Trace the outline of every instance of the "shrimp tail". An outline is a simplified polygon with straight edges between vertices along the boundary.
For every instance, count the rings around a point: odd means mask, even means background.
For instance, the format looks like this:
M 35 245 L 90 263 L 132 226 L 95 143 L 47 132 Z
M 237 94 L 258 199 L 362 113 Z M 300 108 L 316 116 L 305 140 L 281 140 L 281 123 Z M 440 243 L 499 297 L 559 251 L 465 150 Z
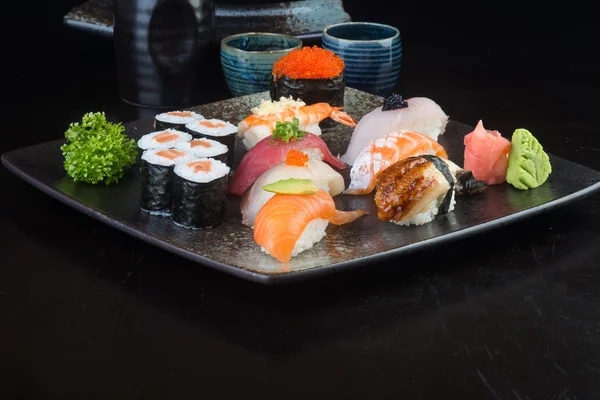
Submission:
M 354 127 L 356 126 L 356 121 L 349 115 L 345 112 L 341 111 L 341 107 L 333 107 L 333 111 L 331 113 L 330 118 L 339 123 L 347 126 Z

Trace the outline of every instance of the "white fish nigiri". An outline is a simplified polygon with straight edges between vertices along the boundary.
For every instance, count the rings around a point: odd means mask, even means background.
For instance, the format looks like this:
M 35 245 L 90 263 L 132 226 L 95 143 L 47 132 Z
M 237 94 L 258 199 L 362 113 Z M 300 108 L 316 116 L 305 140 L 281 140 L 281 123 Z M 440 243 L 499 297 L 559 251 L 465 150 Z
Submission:
M 285 162 L 280 163 L 263 173 L 243 195 L 241 202 L 242 223 L 249 227 L 253 227 L 257 215 L 262 207 L 275 193 L 265 191 L 261 187 L 281 180 L 294 178 L 297 179 L 309 179 L 321 190 L 328 192 L 332 197 L 341 193 L 345 189 L 345 185 L 343 177 L 326 163 L 318 160 L 308 159 L 304 166 L 289 165 Z
M 443 134 L 448 121 L 448 117 L 437 103 L 430 99 L 423 97 L 416 97 L 403 100 L 400 96 L 392 95 L 385 102 L 383 107 L 378 107 L 360 119 L 354 131 L 346 153 L 341 157 L 344 162 L 351 165 L 359 154 L 367 144 L 381 136 L 396 131 L 407 130 L 421 133 L 437 141 L 439 135 Z M 386 111 L 381 110 L 392 107 Z

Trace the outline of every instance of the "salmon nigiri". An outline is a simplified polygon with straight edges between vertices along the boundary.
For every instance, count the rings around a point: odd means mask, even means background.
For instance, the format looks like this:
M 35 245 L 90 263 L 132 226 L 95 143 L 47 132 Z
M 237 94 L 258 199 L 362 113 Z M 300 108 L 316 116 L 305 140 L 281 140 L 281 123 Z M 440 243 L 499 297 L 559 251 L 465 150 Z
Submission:
M 367 213 L 361 210 L 351 211 L 340 211 L 336 210 L 334 201 L 330 194 L 322 190 L 318 190 L 315 194 L 303 195 L 277 193 L 265 203 L 256 217 L 254 228 L 254 240 L 266 252 L 282 262 L 286 262 L 301 252 L 311 248 L 316 243 L 320 241 L 326 234 L 325 230 L 329 222 L 338 225 L 350 223 Z
M 412 156 L 423 155 L 433 155 L 447 159 L 448 157 L 444 148 L 430 137 L 420 133 L 411 131 L 399 131 L 384 135 L 368 143 L 358 155 L 351 169 L 351 183 L 348 189 L 344 193 L 353 195 L 368 194 L 375 188 L 378 175 L 384 170 L 394 163 Z
M 489 185 L 503 183 L 506 179 L 508 164 L 508 158 L 511 146 L 511 142 L 505 138 L 497 131 L 485 130 L 481 119 L 474 131 L 465 136 L 464 141 L 465 146 L 464 159 L 464 168 L 471 171 L 474 177 L 481 181 L 485 182 Z

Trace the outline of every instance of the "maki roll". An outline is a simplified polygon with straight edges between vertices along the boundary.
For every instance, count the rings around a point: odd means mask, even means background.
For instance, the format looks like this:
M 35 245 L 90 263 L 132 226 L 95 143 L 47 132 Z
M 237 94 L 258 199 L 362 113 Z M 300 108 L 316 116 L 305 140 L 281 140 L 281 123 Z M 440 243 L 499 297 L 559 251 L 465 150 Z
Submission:
M 312 104 L 324 102 L 336 107 L 343 107 L 345 87 L 344 70 L 345 66 L 343 60 L 332 51 L 315 46 L 292 51 L 278 60 L 274 65 L 272 71 L 272 80 L 270 90 L 270 95 L 273 100 L 291 96 L 301 100 L 307 104 Z M 333 126 L 333 122 L 329 119 L 323 122 L 325 127 Z
M 171 112 L 160 113 L 155 116 L 154 127 L 158 130 L 164 130 L 170 128 L 178 129 L 182 131 L 187 123 L 192 122 L 196 120 L 201 120 L 205 118 L 202 115 L 192 111 L 169 111 Z
M 171 217 L 174 223 L 182 227 L 195 230 L 217 226 L 224 222 L 226 209 L 226 189 L 230 168 L 220 161 L 209 158 L 194 158 L 193 160 L 177 165 L 174 170 L 173 196 Z
M 193 137 L 188 133 L 173 129 L 164 130 L 148 133 L 140 138 L 137 143 L 138 147 L 143 150 L 158 149 L 170 149 L 180 142 L 189 142 Z
M 211 139 L 200 138 L 202 139 L 194 139 L 189 142 L 180 142 L 175 145 L 175 149 L 190 152 L 194 157 L 203 158 L 212 158 L 220 161 L 228 165 L 227 157 L 228 147 L 221 143 Z
M 217 119 L 204 119 L 206 120 L 194 121 L 186 125 L 186 130 L 195 138 L 202 138 L 211 139 L 221 143 L 228 148 L 226 165 L 227 164 L 232 166 L 234 154 L 236 136 L 238 131 L 238 127 L 228 122 Z
M 141 209 L 153 215 L 170 216 L 174 165 L 180 162 L 184 162 L 193 158 L 191 154 L 187 152 L 171 149 L 155 149 L 144 151 L 141 158 L 141 176 L 142 188 Z

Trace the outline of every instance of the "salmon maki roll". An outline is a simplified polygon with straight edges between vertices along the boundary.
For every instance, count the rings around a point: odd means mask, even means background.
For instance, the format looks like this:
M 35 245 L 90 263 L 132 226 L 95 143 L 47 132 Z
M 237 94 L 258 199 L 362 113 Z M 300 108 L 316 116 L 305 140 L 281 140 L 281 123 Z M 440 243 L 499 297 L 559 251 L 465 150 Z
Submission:
M 180 142 L 175 145 L 175 149 L 189 152 L 194 156 L 200 158 L 213 158 L 229 165 L 227 157 L 228 147 L 217 141 L 210 139 L 202 138 L 200 139 L 194 139 L 188 142 Z
M 186 162 L 178 164 L 174 169 L 173 193 L 171 219 L 176 225 L 189 229 L 196 230 L 214 227 L 220 225 L 225 221 L 226 209 L 226 189 L 230 168 L 223 162 L 210 158 L 192 158 Z
M 153 215 L 166 216 L 170 216 L 171 200 L 171 196 L 175 165 L 191 159 L 192 155 L 189 152 L 170 149 L 145 150 L 141 157 L 141 168 L 140 166 L 142 188 L 141 201 L 141 209 Z
M 256 217 L 254 228 L 254 240 L 263 250 L 281 262 L 288 262 L 293 257 L 306 250 L 310 249 L 326 235 L 326 229 L 329 223 L 340 225 L 352 222 L 367 213 L 361 210 L 351 211 L 340 211 L 336 210 L 334 201 L 330 194 L 320 189 L 316 194 L 307 195 L 277 194 L 267 201 Z
M 372 141 L 364 147 L 357 157 L 352 167 L 350 175 L 351 181 L 349 188 L 343 194 L 359 195 L 367 194 L 373 191 L 375 187 L 377 178 L 379 174 L 394 163 L 412 156 L 425 155 L 433 155 L 444 158 L 448 158 L 447 154 L 444 148 L 433 139 L 421 133 L 410 131 L 398 131 L 380 137 Z
M 163 130 L 171 128 L 178 130 L 184 130 L 185 125 L 196 120 L 201 120 L 205 119 L 203 115 L 192 111 L 182 111 L 176 110 L 158 114 L 155 116 L 154 125 L 155 129 L 159 130 Z
M 143 150 L 162 149 L 170 149 L 175 147 L 179 142 L 187 142 L 191 140 L 192 136 L 185 132 L 174 129 L 167 129 L 165 130 L 152 132 L 144 135 L 137 142 L 138 147 Z
M 185 127 L 186 131 L 191 134 L 194 138 L 199 139 L 203 138 L 213 140 L 219 142 L 227 147 L 226 164 L 233 165 L 234 158 L 235 144 L 238 128 L 229 122 L 217 119 L 205 119 L 190 122 Z

